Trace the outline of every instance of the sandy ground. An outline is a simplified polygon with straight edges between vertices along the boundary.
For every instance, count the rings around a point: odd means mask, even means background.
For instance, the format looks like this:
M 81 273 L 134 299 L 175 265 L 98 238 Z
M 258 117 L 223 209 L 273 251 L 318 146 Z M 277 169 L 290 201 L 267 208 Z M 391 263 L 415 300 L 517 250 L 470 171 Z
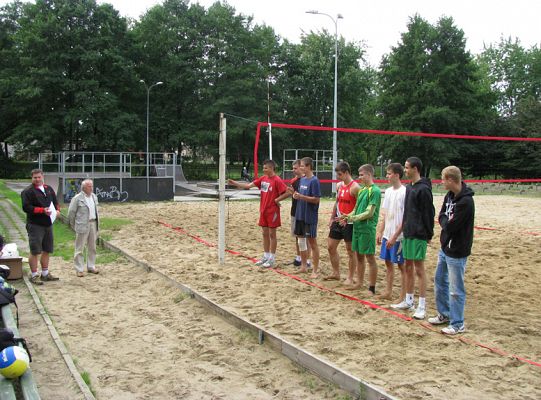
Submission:
M 122 259 L 101 267 L 101 274 L 77 278 L 70 263 L 54 258 L 54 272 L 62 279 L 36 288 L 62 339 L 68 348 L 80 372 L 88 372 L 92 387 L 98 399 L 298 399 L 336 399 L 346 394 L 304 371 L 268 347 L 258 345 L 256 337 L 234 328 L 199 304 L 168 285 L 162 277 L 146 272 Z M 28 303 L 21 310 L 21 333 L 28 339 L 35 361 L 32 366 L 42 399 L 77 399 L 82 397 L 62 363 L 42 365 L 51 357 L 43 352 L 58 353 L 53 343 L 42 344 L 49 336 L 28 298 Z M 23 288 L 22 298 L 28 297 Z
M 217 241 L 217 202 L 107 205 L 103 207 L 103 215 L 128 218 L 135 222 L 113 233 L 112 242 L 126 251 L 245 317 L 275 332 L 400 398 L 417 399 L 480 399 L 541 399 L 541 369 L 508 356 L 503 356 L 424 328 L 419 322 L 409 322 L 306 285 L 271 271 L 262 271 L 245 259 L 228 255 L 224 268 L 217 265 L 216 249 L 207 247 L 187 236 L 162 225 L 158 221 L 170 223 L 213 243 Z M 201 316 L 186 317 L 184 307 L 199 308 L 185 300 L 176 306 L 173 294 L 127 267 L 121 265 L 113 267 L 119 274 L 111 270 L 97 278 L 108 286 L 105 292 L 90 284 L 95 276 L 77 282 L 69 275 L 60 289 L 41 290 L 48 304 L 59 304 L 60 330 L 98 336 L 99 348 L 86 344 L 83 353 L 91 353 L 95 363 L 87 366 L 97 383 L 98 393 L 110 398 L 120 393 L 138 393 L 139 398 L 150 398 L 153 388 L 165 386 L 176 392 L 178 398 L 189 398 L 191 387 L 201 394 L 206 384 L 223 398 L 272 396 L 274 388 L 284 392 L 280 375 L 258 372 L 265 381 L 264 390 L 248 380 L 238 380 L 238 368 L 224 368 L 230 361 L 230 355 L 205 354 L 206 342 L 219 340 L 225 352 L 230 346 L 240 353 L 233 359 L 252 358 L 252 353 L 233 332 L 224 336 L 215 336 L 192 325 L 215 318 L 201 309 Z M 477 212 L 476 225 L 496 230 L 476 230 L 473 254 L 469 261 L 466 280 L 468 295 L 466 310 L 467 333 L 462 336 L 465 340 L 481 343 L 541 363 L 541 311 L 536 305 L 538 289 L 541 283 L 538 266 L 541 259 L 541 236 L 530 233 L 541 234 L 541 198 L 476 195 Z M 260 230 L 257 226 L 258 202 L 230 202 L 227 209 L 227 247 L 257 258 L 261 254 Z M 278 267 L 295 274 L 292 264 L 293 243 L 289 235 L 289 204 L 285 202 L 282 214 L 283 227 L 279 232 Z M 186 355 L 213 371 L 210 375 L 220 377 L 200 384 L 198 378 L 180 382 L 172 378 L 169 369 L 176 364 L 175 372 L 189 367 Z M 326 248 L 326 222 L 332 207 L 332 202 L 324 202 L 320 210 L 319 241 L 324 272 L 331 271 Z M 436 238 L 430 246 L 426 265 L 430 282 L 435 269 L 439 230 L 436 226 Z M 160 366 L 154 370 L 152 355 L 161 346 L 178 346 L 178 352 L 155 361 Z M 145 326 L 140 335 L 132 336 L 132 331 L 114 327 L 125 318 L 133 318 L 133 331 Z M 155 296 L 150 301 L 134 294 L 134 288 L 148 285 Z M 430 316 L 434 313 L 433 285 L 429 284 L 428 303 Z M 88 320 L 103 321 L 103 316 L 112 320 L 108 327 L 88 324 Z M 319 284 L 342 291 L 340 284 L 315 280 Z M 384 266 L 381 262 L 377 288 L 382 288 Z M 122 360 L 133 360 L 138 351 L 146 354 L 128 366 Z M 72 309 L 74 317 L 64 320 L 66 309 Z M 240 390 L 263 390 L 251 396 Z M 436 210 L 440 208 L 442 197 L 436 196 Z M 128 375 L 137 378 L 131 387 Z M 74 352 L 81 347 L 76 343 L 71 343 Z M 99 307 L 93 304 L 93 298 L 100 299 Z M 353 295 L 364 298 L 364 290 Z M 190 379 L 189 368 L 183 377 Z M 142 363 L 139 373 L 133 369 Z M 368 299 L 384 306 L 389 304 Z M 395 297 L 400 289 L 395 284 Z M 89 297 L 84 293 L 95 290 Z M 65 296 L 72 291 L 76 296 Z M 108 299 L 105 306 L 101 297 Z M 145 381 L 140 374 L 149 376 Z

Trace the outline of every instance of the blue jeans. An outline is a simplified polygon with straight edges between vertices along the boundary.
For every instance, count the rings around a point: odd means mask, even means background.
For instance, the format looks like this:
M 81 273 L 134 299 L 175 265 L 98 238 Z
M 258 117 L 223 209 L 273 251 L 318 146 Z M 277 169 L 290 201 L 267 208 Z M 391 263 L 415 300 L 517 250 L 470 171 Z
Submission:
M 453 258 L 448 256 L 440 249 L 438 256 L 438 261 L 434 280 L 435 286 L 435 293 L 437 310 L 442 315 L 450 318 L 450 324 L 456 328 L 461 327 L 464 323 L 464 311 L 466 296 L 464 281 L 465 270 L 466 270 L 467 257 L 461 258 Z

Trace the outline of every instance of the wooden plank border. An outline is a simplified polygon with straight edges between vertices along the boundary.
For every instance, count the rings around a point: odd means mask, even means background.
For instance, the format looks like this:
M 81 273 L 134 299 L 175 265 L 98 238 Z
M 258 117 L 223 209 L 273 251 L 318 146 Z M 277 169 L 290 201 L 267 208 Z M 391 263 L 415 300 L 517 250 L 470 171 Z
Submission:
M 177 281 L 148 264 L 135 258 L 106 240 L 99 238 L 99 244 L 105 248 L 122 255 L 139 267 L 146 271 L 155 273 L 166 280 L 170 285 L 177 288 L 197 301 L 232 325 L 240 329 L 248 331 L 258 337 L 260 345 L 266 342 L 272 349 L 279 352 L 297 364 L 310 371 L 325 381 L 333 383 L 343 390 L 361 400 L 397 400 L 396 398 L 386 393 L 380 388 L 352 375 L 346 371 L 284 339 L 279 335 L 245 319 L 194 290 L 190 287 Z

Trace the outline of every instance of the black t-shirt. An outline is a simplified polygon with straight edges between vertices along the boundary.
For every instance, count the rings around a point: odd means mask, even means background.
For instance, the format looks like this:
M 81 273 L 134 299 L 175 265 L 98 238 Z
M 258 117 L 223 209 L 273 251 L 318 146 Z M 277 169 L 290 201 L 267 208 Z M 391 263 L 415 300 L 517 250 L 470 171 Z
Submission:
M 295 191 L 298 191 L 300 183 L 300 178 L 294 177 L 291 182 L 291 185 Z M 292 201 L 291 211 L 290 215 L 293 217 L 295 217 L 297 204 L 297 200 L 293 198 Z

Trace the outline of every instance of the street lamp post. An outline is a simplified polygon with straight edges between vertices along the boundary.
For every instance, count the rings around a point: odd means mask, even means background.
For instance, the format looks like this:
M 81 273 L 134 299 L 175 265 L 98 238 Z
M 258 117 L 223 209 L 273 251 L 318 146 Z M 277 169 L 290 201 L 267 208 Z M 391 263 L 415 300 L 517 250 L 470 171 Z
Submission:
M 149 193 L 149 102 L 150 90 L 155 86 L 164 84 L 160 81 L 155 83 L 150 86 L 147 86 L 146 82 L 141 79 L 140 82 L 144 84 L 147 91 L 147 97 L 146 120 L 146 171 L 147 189 L 147 193 Z
M 333 181 L 337 180 L 336 179 L 336 173 L 335 169 L 337 164 L 337 130 L 336 132 L 337 124 L 337 86 L 338 88 L 337 75 L 338 51 L 338 19 L 343 19 L 343 15 L 339 14 L 334 19 L 331 15 L 314 10 L 309 10 L 311 11 L 306 11 L 306 13 L 318 15 L 324 15 L 330 18 L 333 22 L 335 26 L 335 53 L 334 76 L 334 95 L 333 118 L 333 162 L 332 177 Z M 336 182 L 332 183 L 332 192 L 336 194 Z

